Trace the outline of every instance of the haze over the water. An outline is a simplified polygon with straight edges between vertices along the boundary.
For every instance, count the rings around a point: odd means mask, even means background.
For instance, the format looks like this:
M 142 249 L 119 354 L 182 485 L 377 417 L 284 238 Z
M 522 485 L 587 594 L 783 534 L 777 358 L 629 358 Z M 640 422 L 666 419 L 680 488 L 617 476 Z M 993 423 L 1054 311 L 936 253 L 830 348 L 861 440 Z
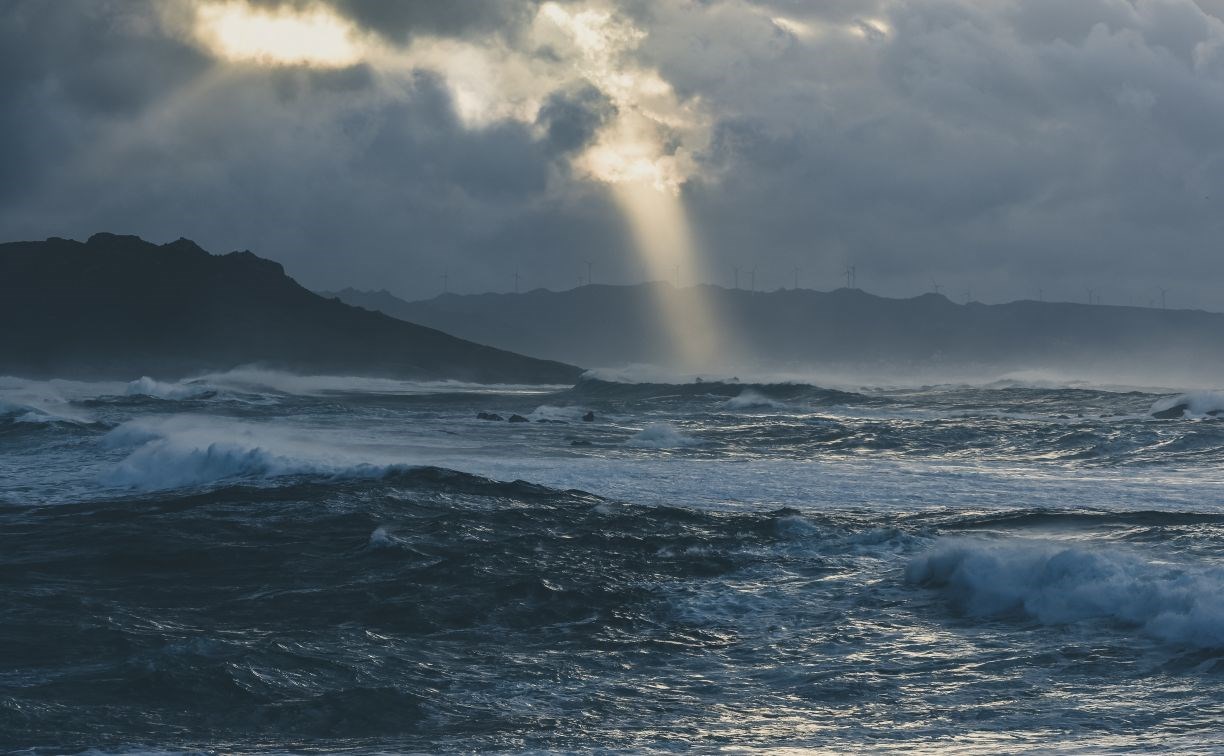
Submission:
M 1224 234 L 1224 28 L 1220 0 L 1046 1 L 896 0 L 821 3 L 733 0 L 700 3 L 572 2 L 370 3 L 355 1 L 134 0 L 123 3 L 13 1 L 1 16 L 0 239 L 83 238 L 102 229 L 164 242 L 185 236 L 212 250 L 249 249 L 279 261 L 308 288 L 387 289 L 410 301 L 440 293 L 569 288 L 582 278 L 611 284 L 666 279 L 740 286 L 834 288 L 853 265 L 858 286 L 887 296 L 910 296 L 937 289 L 956 301 L 1034 299 L 1224 310 L 1224 261 L 1218 241 Z M 663 327 L 687 331 L 676 322 L 700 314 L 668 313 Z

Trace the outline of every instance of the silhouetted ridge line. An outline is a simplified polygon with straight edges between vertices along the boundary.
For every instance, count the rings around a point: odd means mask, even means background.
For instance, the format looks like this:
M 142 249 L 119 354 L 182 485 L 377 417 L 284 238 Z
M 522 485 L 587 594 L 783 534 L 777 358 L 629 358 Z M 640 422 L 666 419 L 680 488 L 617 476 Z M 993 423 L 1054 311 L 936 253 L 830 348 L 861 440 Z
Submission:
M 1132 376 L 1141 367 L 1147 376 L 1182 375 L 1191 369 L 1205 382 L 1215 384 L 1224 368 L 1224 315 L 1206 312 L 1022 300 L 1005 304 L 955 303 L 941 294 L 927 293 L 910 299 L 892 299 L 847 287 L 827 292 L 791 289 L 763 292 L 707 286 L 676 289 L 669 284 L 652 283 L 633 286 L 593 285 L 560 292 L 541 290 L 520 294 L 453 295 L 409 303 L 382 291 L 375 294 L 350 289 L 339 293 L 344 301 L 506 349 L 527 350 L 539 356 L 596 367 L 641 363 L 666 365 L 674 350 L 655 320 L 655 297 L 704 297 L 715 322 L 725 328 L 721 368 L 729 370 L 825 368 L 919 370 L 938 375 L 1048 369 L 1111 376 L 1116 370 Z
M 0 330 L 0 375 L 106 377 L 127 378 L 143 374 L 169 378 L 251 364 L 302 372 L 507 383 L 573 383 L 582 372 L 573 366 L 536 359 L 459 339 L 443 332 L 320 297 L 297 284 L 279 264 L 245 251 L 213 256 L 186 238 L 159 246 L 133 236 L 98 233 L 84 243 L 65 239 L 0 244 L 0 316 L 6 326 Z

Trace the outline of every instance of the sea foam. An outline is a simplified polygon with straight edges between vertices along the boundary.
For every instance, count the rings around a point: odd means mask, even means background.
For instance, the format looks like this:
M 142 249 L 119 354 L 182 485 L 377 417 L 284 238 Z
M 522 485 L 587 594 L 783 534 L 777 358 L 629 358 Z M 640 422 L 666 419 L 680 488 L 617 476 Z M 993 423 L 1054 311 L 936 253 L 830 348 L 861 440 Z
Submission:
M 207 384 L 195 382 L 162 382 L 145 376 L 127 384 L 125 395 L 132 396 L 147 396 L 155 398 L 171 400 L 179 400 L 204 397 L 215 393 L 215 389 Z
M 167 418 L 151 418 L 127 422 L 109 432 L 102 443 L 110 448 L 130 449 L 129 454 L 103 478 L 105 483 L 118 487 L 152 490 L 199 486 L 232 479 L 269 479 L 290 476 L 314 476 L 334 478 L 380 477 L 412 467 L 401 460 L 373 451 L 361 456 L 347 450 L 345 440 L 303 430 L 290 430 L 193 415 L 179 415 Z
M 681 432 L 669 423 L 654 423 L 645 427 L 628 441 L 628 445 L 643 448 L 655 448 L 659 449 L 687 447 L 699 444 L 697 440 Z
M 1224 413 L 1224 392 L 1218 391 L 1196 391 L 1163 398 L 1153 404 L 1150 412 L 1154 415 L 1174 409 L 1180 406 L 1183 407 L 1183 416 L 1190 417 L 1205 417 L 1215 413 Z
M 1224 648 L 1224 568 L 1197 568 L 1151 561 L 1119 549 L 1093 549 L 1036 541 L 995 542 L 969 539 L 946 539 L 908 564 L 907 581 L 943 591 L 957 610 L 972 616 L 1022 615 L 1047 626 L 1102 619 L 1132 627 L 1163 641 L 1205 648 Z
M 778 410 L 787 408 L 786 404 L 771 398 L 757 391 L 746 388 L 738 395 L 723 403 L 723 407 L 732 410 L 756 410 L 767 409 Z
M 88 413 L 72 405 L 70 396 L 66 396 L 60 384 L 67 385 L 71 382 L 53 381 L 32 381 L 0 376 L 0 417 L 15 422 L 40 424 L 63 423 L 89 423 L 94 420 Z

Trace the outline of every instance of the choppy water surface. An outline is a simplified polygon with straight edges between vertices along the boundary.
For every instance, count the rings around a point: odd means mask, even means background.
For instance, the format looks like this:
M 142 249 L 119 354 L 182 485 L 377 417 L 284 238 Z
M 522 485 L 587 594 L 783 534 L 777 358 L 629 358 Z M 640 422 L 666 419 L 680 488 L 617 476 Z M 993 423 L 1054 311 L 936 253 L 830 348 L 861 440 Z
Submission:
M 577 387 L 488 387 L 300 377 L 243 370 L 184 383 L 91 384 L 0 379 L 0 748 L 41 751 L 222 750 L 226 751 L 661 750 L 740 748 L 906 751 L 1211 750 L 1219 745 L 1224 698 L 1224 427 L 1219 396 L 1017 386 L 836 390 L 800 385 L 580 383 Z M 1181 404 L 1184 416 L 1157 420 L 1150 412 Z M 477 420 L 480 411 L 527 422 Z

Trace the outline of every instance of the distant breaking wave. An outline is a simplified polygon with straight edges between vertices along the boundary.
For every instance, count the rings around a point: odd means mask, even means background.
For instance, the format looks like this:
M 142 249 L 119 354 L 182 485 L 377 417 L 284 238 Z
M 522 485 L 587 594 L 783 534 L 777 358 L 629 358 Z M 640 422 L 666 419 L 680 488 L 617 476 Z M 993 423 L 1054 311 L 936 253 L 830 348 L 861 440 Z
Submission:
M 1093 620 L 1110 621 L 1137 628 L 1159 640 L 1205 648 L 1224 648 L 1224 568 L 1195 568 L 1151 562 L 1119 549 L 1092 549 L 1035 541 L 1013 540 L 1002 542 L 952 538 L 940 542 L 929 552 L 910 561 L 906 575 L 909 582 L 937 589 L 947 596 L 956 610 L 972 616 L 987 617 L 1024 616 L 1046 625 L 1066 624 Z
M 781 406 L 787 402 L 798 401 L 820 404 L 842 404 L 849 403 L 867 405 L 882 403 L 883 399 L 865 394 L 826 388 L 802 383 L 763 384 L 697 380 L 685 383 L 638 383 L 602 380 L 597 378 L 585 378 L 567 393 L 576 398 L 588 401 L 615 401 L 697 399 L 720 398 L 727 402 L 729 408 L 745 408 L 750 405 L 765 406 L 771 403 Z M 740 398 L 744 406 L 736 407 L 733 400 Z
M 1207 417 L 1224 413 L 1224 392 L 1216 391 L 1200 391 L 1186 393 L 1164 398 L 1155 402 L 1151 409 L 1151 414 L 1155 415 L 1172 411 L 1180 408 L 1183 416 L 1188 417 Z
M 680 431 L 673 425 L 666 423 L 654 423 L 646 427 L 631 438 L 627 443 L 631 446 L 642 448 L 652 448 L 663 449 L 687 447 L 697 445 L 700 441 Z
M 112 430 L 103 441 L 110 448 L 131 449 L 130 453 L 105 477 L 104 482 L 112 486 L 142 490 L 155 490 L 201 486 L 233 479 L 273 479 L 291 476 L 316 476 L 336 478 L 375 478 L 413 467 L 399 459 L 366 459 L 345 450 L 341 442 L 328 443 L 326 436 L 194 415 L 179 415 L 166 418 L 151 418 L 129 421 Z
M 146 376 L 131 382 L 127 385 L 126 396 L 147 396 L 155 398 L 171 400 L 178 400 L 207 397 L 216 393 L 215 389 L 209 385 L 196 382 L 162 382 Z

